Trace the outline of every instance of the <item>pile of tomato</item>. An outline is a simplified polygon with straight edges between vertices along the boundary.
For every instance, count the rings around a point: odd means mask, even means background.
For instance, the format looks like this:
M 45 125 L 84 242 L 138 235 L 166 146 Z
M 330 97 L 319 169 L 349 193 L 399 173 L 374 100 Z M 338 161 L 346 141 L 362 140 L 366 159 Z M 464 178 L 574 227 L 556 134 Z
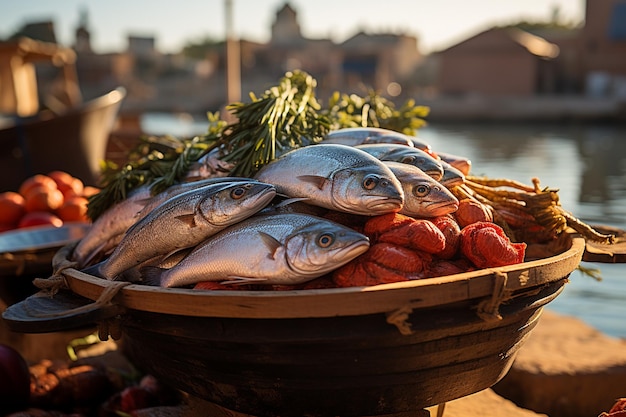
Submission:
M 0 193 L 0 232 L 21 228 L 45 225 L 49 226 L 60 227 L 66 222 L 88 222 L 87 211 L 88 197 L 98 192 L 98 188 L 90 186 L 85 186 L 82 180 L 64 171 L 57 170 L 44 174 L 36 174 L 23 181 L 18 190 L 14 191 L 7 191 Z

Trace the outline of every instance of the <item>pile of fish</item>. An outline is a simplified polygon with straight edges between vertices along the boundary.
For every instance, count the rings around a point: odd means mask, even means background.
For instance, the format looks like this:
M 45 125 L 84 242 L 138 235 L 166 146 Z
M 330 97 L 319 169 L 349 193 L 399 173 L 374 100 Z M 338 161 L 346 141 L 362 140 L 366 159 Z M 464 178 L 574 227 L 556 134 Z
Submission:
M 371 243 L 365 235 L 326 216 L 329 212 L 358 217 L 370 217 L 394 212 L 417 218 L 431 218 L 456 212 L 459 202 L 448 188 L 462 184 L 471 164 L 467 160 L 433 153 L 429 146 L 415 138 L 389 130 L 373 128 L 350 128 L 333 131 L 320 143 L 291 150 L 260 169 L 254 178 L 226 177 L 207 178 L 175 185 L 153 196 L 147 184 L 132 191 L 125 200 L 110 208 L 94 222 L 87 234 L 75 247 L 72 258 L 84 272 L 109 280 L 123 280 L 165 287 L 186 287 L 209 281 L 230 284 L 259 284 L 292 285 L 305 283 L 339 268 L 368 251 Z

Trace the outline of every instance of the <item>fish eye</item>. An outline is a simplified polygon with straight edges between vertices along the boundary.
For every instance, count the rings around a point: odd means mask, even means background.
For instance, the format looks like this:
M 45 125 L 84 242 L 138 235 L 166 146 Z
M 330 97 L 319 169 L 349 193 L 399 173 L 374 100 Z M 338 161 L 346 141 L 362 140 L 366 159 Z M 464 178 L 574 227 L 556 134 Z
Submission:
M 363 187 L 367 190 L 371 190 L 375 188 L 378 184 L 380 180 L 381 179 L 377 176 L 372 174 L 368 174 L 370 175 L 365 176 L 363 180 Z
M 233 199 L 239 199 L 243 197 L 246 193 L 246 189 L 243 187 L 237 187 L 233 189 L 230 194 Z
M 320 247 L 325 248 L 326 248 L 332 245 L 335 240 L 335 237 L 333 233 L 325 233 L 321 235 L 318 238 L 317 242 Z
M 403 156 L 405 157 L 401 158 L 400 162 L 403 163 L 407 164 L 411 164 L 415 161 L 415 157 L 413 156 Z
M 430 193 L 431 188 L 427 185 L 422 185 L 415 186 L 413 190 L 413 194 L 417 197 L 423 197 Z

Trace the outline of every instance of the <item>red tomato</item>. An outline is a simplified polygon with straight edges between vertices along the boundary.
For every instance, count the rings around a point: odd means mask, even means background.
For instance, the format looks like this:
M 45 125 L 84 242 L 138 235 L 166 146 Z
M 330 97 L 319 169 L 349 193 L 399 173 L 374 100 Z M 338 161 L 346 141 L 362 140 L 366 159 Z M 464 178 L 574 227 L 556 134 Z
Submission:
M 35 226 L 40 226 L 45 225 L 57 227 L 61 227 L 63 225 L 63 221 L 57 216 L 51 213 L 42 211 L 33 211 L 35 212 L 30 212 L 24 215 L 18 224 L 18 228 L 23 228 Z

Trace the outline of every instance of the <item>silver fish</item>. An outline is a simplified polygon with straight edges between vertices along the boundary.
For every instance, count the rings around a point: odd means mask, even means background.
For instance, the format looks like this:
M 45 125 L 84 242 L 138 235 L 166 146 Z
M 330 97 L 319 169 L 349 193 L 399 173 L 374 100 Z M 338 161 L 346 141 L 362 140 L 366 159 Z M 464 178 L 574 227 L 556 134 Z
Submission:
M 164 191 L 153 196 L 150 189 L 152 185 L 148 184 L 138 187 L 129 194 L 126 199 L 111 207 L 93 222 L 88 232 L 77 245 L 73 252 L 73 260 L 79 263 L 79 268 L 83 268 L 100 254 L 105 254 L 117 246 L 128 229 L 130 227 L 157 206 L 171 197 L 193 189 L 216 183 L 239 181 L 249 181 L 249 178 L 233 177 L 225 177 L 221 178 L 213 178 L 176 184 L 169 187 Z
M 151 199 L 150 187 L 146 185 L 138 188 L 129 193 L 126 199 L 108 209 L 99 217 L 93 222 L 85 236 L 79 241 L 72 254 L 72 260 L 78 263 L 79 268 L 85 267 L 95 256 L 98 253 L 106 250 L 104 246 L 115 236 L 123 233 L 134 223 L 136 215 L 145 207 L 145 204 Z M 118 243 L 114 240 L 113 245 Z
M 353 128 L 344 128 L 329 132 L 320 143 L 325 144 L 333 143 L 336 144 L 341 144 L 349 146 L 354 146 L 363 144 L 386 143 L 400 144 L 406 146 L 413 147 L 414 143 L 412 139 L 405 134 L 391 130 L 373 127 L 357 127 Z
M 366 236 L 349 228 L 319 217 L 303 214 L 290 213 L 274 215 L 256 215 L 230 227 L 211 237 L 197 247 L 175 266 L 170 269 L 146 268 L 142 270 L 144 283 L 166 287 L 176 287 L 190 285 L 204 281 L 212 281 L 243 284 L 250 283 L 291 285 L 305 282 L 323 275 L 343 265 L 369 249 L 369 241 Z
M 117 279 L 120 280 L 134 282 L 138 282 L 142 281 L 141 269 L 147 267 L 157 267 L 163 269 L 168 269 L 173 267 L 181 261 L 181 260 L 195 248 L 191 247 L 189 248 L 185 248 L 171 254 L 161 255 L 143 262 L 138 265 L 123 272 L 119 275 Z
M 460 156 L 452 154 L 440 152 L 436 152 L 440 159 L 448 163 L 457 169 L 466 176 L 469 175 L 471 168 L 471 160 L 465 157 Z
M 459 202 L 457 198 L 444 186 L 415 166 L 398 162 L 388 161 L 385 163 L 392 171 L 400 181 L 404 189 L 405 201 L 402 209 L 399 213 L 416 218 L 426 218 L 442 216 L 457 211 Z
M 440 162 L 444 170 L 443 177 L 438 181 L 447 188 L 452 188 L 464 184 L 465 180 L 465 175 L 460 171 L 448 163 L 442 160 Z
M 441 179 L 443 175 L 443 168 L 438 160 L 426 152 L 420 149 L 407 147 L 402 145 L 392 144 L 366 144 L 355 147 L 368 153 L 382 161 L 393 161 L 410 164 L 419 168 L 437 181 Z
M 167 255 L 188 247 L 192 247 L 228 226 L 249 217 L 263 208 L 276 196 L 275 186 L 251 180 L 247 182 L 232 182 L 212 184 L 176 195 L 158 206 L 131 227 L 108 259 L 90 268 L 88 272 L 107 279 L 114 279 L 123 272 L 143 262 L 161 255 Z
M 180 183 L 172 185 L 163 191 L 155 195 L 147 202 L 145 206 L 138 214 L 136 221 L 148 214 L 155 208 L 170 198 L 188 191 L 215 184 L 231 183 L 236 182 L 250 182 L 251 178 L 226 176 L 224 177 L 215 177 Z
M 322 217 L 328 212 L 328 209 L 310 204 L 305 203 L 306 199 L 294 198 L 290 199 L 286 199 L 282 201 L 277 201 L 276 204 L 272 203 L 259 212 L 259 214 L 272 214 L 295 213 L 299 213 L 312 215 Z
M 353 147 L 335 144 L 316 144 L 292 150 L 264 166 L 255 176 L 257 180 L 275 185 L 278 193 L 291 198 L 301 198 L 309 204 L 349 213 L 373 216 L 401 210 L 403 200 L 403 192 L 400 184 L 391 171 L 380 161 L 367 153 Z
M 414 147 L 422 150 L 426 152 L 432 156 L 434 156 L 434 154 L 432 148 L 429 143 L 426 142 L 414 136 L 408 136 L 411 140 L 413 144 Z

